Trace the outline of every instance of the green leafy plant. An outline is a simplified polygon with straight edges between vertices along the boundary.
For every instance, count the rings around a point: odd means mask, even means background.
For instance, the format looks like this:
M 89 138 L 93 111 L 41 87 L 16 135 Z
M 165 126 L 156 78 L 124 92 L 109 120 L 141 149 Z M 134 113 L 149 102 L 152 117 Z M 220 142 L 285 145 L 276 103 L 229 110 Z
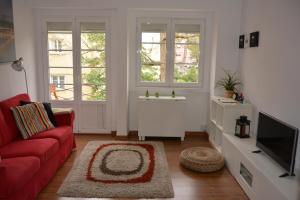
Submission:
M 228 91 L 235 91 L 236 87 L 237 86 L 242 84 L 238 78 L 237 79 L 237 74 L 236 72 L 232 73 L 229 71 L 224 69 L 225 77 L 221 79 L 216 83 L 216 87 L 221 87 Z
M 145 94 L 145 97 L 149 97 L 150 95 L 149 96 L 149 91 L 147 90 Z
M 176 91 L 172 90 L 172 98 L 175 98 L 176 94 L 175 96 L 175 92 Z

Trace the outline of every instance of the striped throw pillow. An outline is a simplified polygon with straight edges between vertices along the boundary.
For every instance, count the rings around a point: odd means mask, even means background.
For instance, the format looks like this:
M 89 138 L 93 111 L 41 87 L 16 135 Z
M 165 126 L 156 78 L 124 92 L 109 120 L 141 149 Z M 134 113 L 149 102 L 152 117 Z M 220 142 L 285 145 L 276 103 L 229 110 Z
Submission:
M 24 139 L 27 139 L 38 133 L 49 129 L 54 128 L 54 127 L 50 120 L 49 119 L 44 107 L 42 103 L 37 102 L 37 103 L 28 104 L 23 106 L 19 106 L 11 108 L 17 125 Z

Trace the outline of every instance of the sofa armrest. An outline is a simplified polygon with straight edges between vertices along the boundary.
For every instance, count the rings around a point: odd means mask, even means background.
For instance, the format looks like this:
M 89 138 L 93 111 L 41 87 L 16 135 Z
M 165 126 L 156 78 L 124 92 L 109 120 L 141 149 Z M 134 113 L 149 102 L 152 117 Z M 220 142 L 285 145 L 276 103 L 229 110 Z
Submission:
M 53 108 L 53 112 L 58 125 L 59 126 L 72 126 L 73 128 L 73 123 L 75 118 L 75 114 L 73 110 L 72 109 L 68 109 L 62 108 L 64 109 L 57 108 Z
M 52 108 L 53 113 L 56 120 L 58 126 L 71 126 L 73 131 L 73 125 L 75 117 L 75 114 L 73 109 L 69 108 Z M 77 148 L 76 147 L 76 142 L 74 136 L 73 137 L 73 149 Z

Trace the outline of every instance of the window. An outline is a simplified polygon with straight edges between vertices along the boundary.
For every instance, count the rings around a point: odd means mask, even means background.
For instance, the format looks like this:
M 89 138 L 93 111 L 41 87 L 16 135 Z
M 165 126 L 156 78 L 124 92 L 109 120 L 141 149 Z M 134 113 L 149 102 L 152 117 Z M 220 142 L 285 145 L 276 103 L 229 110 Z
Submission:
M 200 72 L 202 68 L 202 55 L 200 54 L 201 48 L 201 32 L 203 28 L 201 20 L 190 20 L 168 19 L 138 19 L 138 26 L 139 43 L 138 48 L 138 62 L 137 62 L 139 71 L 138 80 L 138 85 L 167 86 L 200 86 L 201 82 L 200 76 Z
M 48 58 L 50 94 L 50 100 L 74 100 L 74 96 L 83 101 L 105 101 L 107 98 L 107 84 L 106 45 L 106 22 L 79 22 L 47 22 L 48 36 Z M 75 34 L 74 27 L 78 27 Z M 76 36 L 74 41 L 73 34 Z M 74 91 L 74 86 L 77 89 Z

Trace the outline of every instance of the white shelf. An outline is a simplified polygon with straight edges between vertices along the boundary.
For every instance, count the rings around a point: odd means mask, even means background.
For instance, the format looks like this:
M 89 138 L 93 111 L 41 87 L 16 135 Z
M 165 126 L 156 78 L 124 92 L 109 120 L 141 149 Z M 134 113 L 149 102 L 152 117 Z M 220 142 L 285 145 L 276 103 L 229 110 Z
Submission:
M 248 103 L 240 103 L 232 99 L 223 97 L 222 97 L 215 96 L 211 97 L 211 100 L 215 102 L 219 105 L 223 107 L 233 107 L 231 106 L 235 107 L 239 106 L 243 107 L 247 106 L 252 107 L 252 105 Z
M 221 148 L 222 144 L 222 132 L 233 132 L 235 131 L 235 127 L 236 119 L 237 119 L 242 115 L 247 115 L 249 120 L 252 120 L 252 105 L 247 103 L 242 104 L 232 99 L 221 97 L 213 96 L 211 97 L 210 110 L 210 124 L 208 130 L 210 137 L 210 141 L 212 141 L 215 145 L 216 146 Z M 228 103 L 223 103 L 226 102 Z
M 216 127 L 222 132 L 223 132 L 223 127 L 222 126 L 217 124 L 216 120 L 211 120 L 212 123 L 215 124 Z
M 268 183 L 273 185 L 286 199 L 291 200 L 300 200 L 300 173 L 296 171 L 296 176 L 291 176 L 282 178 L 278 177 L 286 172 L 274 161 L 265 154 L 263 153 L 252 153 L 252 151 L 257 150 L 256 144 L 256 140 L 254 138 L 242 139 L 236 137 L 225 133 L 224 132 L 223 137 L 236 147 L 242 155 L 249 163 L 255 167 L 254 178 L 256 174 L 259 174 L 264 177 L 259 177 L 266 179 Z M 258 184 L 260 183 L 255 183 Z M 267 192 L 269 191 L 264 191 Z

